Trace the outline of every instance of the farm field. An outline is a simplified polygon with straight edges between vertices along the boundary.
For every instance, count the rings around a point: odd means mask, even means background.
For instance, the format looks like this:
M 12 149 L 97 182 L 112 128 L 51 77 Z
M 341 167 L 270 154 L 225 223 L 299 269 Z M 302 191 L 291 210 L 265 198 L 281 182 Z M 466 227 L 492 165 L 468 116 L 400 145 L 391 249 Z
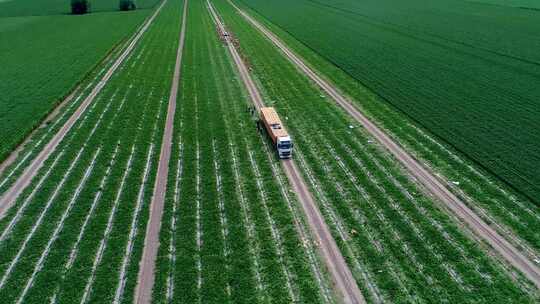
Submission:
M 48 144 L 57 134 L 78 110 L 86 98 L 94 91 L 108 71 L 113 65 L 128 44 L 132 42 L 132 36 L 127 41 L 115 48 L 95 69 L 90 72 L 85 80 L 80 83 L 76 89 L 57 106 L 55 110 L 48 115 L 38 128 L 31 132 L 30 134 L 16 150 L 11 153 L 9 157 L 2 162 L 0 166 L 0 194 L 4 195 L 9 188 L 19 179 L 27 167 L 31 165 Z M 120 70 L 125 67 L 119 66 Z
M 0 17 L 13 16 L 32 16 L 55 15 L 68 15 L 71 11 L 70 2 L 63 0 L 43 0 L 39 1 L 31 0 L 2 0 L 0 3 Z M 104 0 L 95 0 L 91 2 L 91 12 L 118 11 L 118 1 Z M 159 0 L 140 0 L 136 2 L 138 8 L 143 9 L 148 9 L 154 7 Z
M 97 13 L 75 17 L 63 14 L 64 1 L 0 0 L 0 9 L 8 2 L 19 17 L 0 16 L 1 51 L 6 53 L 6 71 L 0 69 L 0 77 L 9 76 L 0 87 L 8 98 L 0 97 L 0 126 L 10 131 L 0 133 L 0 303 L 138 303 L 539 303 L 540 295 L 540 208 L 528 192 L 512 184 L 442 135 L 458 125 L 484 123 L 486 127 L 470 128 L 451 139 L 477 147 L 495 138 L 490 166 L 505 160 L 500 146 L 534 139 L 532 116 L 523 116 L 522 137 L 514 124 L 501 134 L 495 123 L 511 123 L 524 110 L 536 111 L 533 86 L 525 95 L 518 91 L 539 75 L 540 58 L 533 50 L 538 42 L 525 43 L 537 26 L 531 22 L 536 13 L 526 0 L 500 3 L 495 0 L 475 2 L 440 0 L 422 5 L 420 0 L 408 3 L 305 0 L 267 2 L 256 0 L 141 0 L 139 10 L 118 13 L 113 2 L 96 0 Z M 284 149 L 266 128 L 288 133 L 292 139 L 292 159 L 279 159 Z M 269 123 L 259 109 L 265 106 L 273 107 L 281 119 L 280 124 Z M 453 77 L 459 74 L 466 78 L 443 83 L 436 77 Z M 514 34 L 516 43 L 497 38 Z M 40 10 L 54 15 L 31 16 Z M 528 154 L 522 161 L 529 162 L 536 157 Z M 497 102 L 510 97 L 511 105 Z M 429 71 L 430 81 L 419 76 Z M 444 62 L 428 57 L 436 53 Z M 485 71 L 481 76 L 466 73 Z M 485 97 L 479 92 L 492 89 Z M 467 27 L 473 19 L 478 26 Z
M 38 127 L 47 114 L 51 112 L 57 104 L 82 82 L 89 81 L 88 77 L 100 70 L 101 62 L 120 44 L 128 38 L 149 14 L 151 10 L 140 10 L 127 13 L 97 13 L 84 16 L 74 16 L 0 17 L 0 34 L 2 38 L 0 45 L 0 66 L 1 91 L 0 104 L 0 160 L 4 160 L 8 155 L 34 128 Z M 109 30 L 112 25 L 116 30 Z
M 471 3 L 462 1 L 435 1 L 427 4 L 423 1 L 411 1 L 396 3 L 392 1 L 293 1 L 272 1 L 247 0 L 243 2 L 349 74 L 384 100 L 457 150 L 537 203 L 540 192 L 540 179 L 536 173 L 540 165 L 539 126 L 536 122 L 540 92 L 536 84 L 540 76 L 538 40 L 533 38 L 540 31 L 537 11 Z
M 177 113 L 165 208 L 163 219 L 154 298 L 155 303 L 173 302 L 178 303 L 263 303 L 267 302 L 286 303 L 327 303 L 333 301 L 324 275 L 309 238 L 300 238 L 295 225 L 306 231 L 293 197 L 289 192 L 277 162 L 255 127 L 255 122 L 247 110 L 249 105 L 226 50 L 219 40 L 203 0 L 190 0 L 185 51 Z
M 385 102 L 381 98 L 355 79 L 321 55 L 261 15 L 247 6 L 242 6 L 252 14 L 257 16 L 284 41 L 314 67 L 319 71 L 323 71 L 325 76 L 336 85 L 353 100 L 364 113 L 369 116 L 388 132 L 397 141 L 420 159 L 440 176 L 444 176 L 451 182 L 448 186 L 457 195 L 465 197 L 469 204 L 478 210 L 479 214 L 488 222 L 500 224 L 496 226 L 503 235 L 517 234 L 521 240 L 514 240 L 522 246 L 528 247 L 532 254 L 537 256 L 540 249 L 540 220 L 538 216 L 540 209 L 530 198 L 524 196 L 505 184 L 496 176 L 486 171 L 468 157 L 450 146 L 442 143 L 427 130 L 418 126 L 417 122 L 396 111 L 392 106 Z
M 478 3 L 482 3 L 488 5 L 508 6 L 521 9 L 540 9 L 540 4 L 538 1 L 530 0 L 479 0 Z
M 253 69 L 269 104 L 275 106 L 283 116 L 291 118 L 286 123 L 296 142 L 296 159 L 318 200 L 343 254 L 347 256 L 349 265 L 365 295 L 375 302 L 380 300 L 392 302 L 400 301 L 455 302 L 481 301 L 526 302 L 534 302 L 524 290 L 514 284 L 500 265 L 489 257 L 465 235 L 461 232 L 459 227 L 411 182 L 401 168 L 357 126 L 291 65 L 256 31 L 252 28 L 224 1 L 214 1 L 230 30 L 240 42 L 240 47 Z M 500 290 L 504 295 L 495 296 Z M 482 298 L 472 294 L 482 294 Z
M 132 302 L 148 214 L 148 206 L 157 164 L 160 143 L 178 40 L 182 1 L 168 1 L 135 48 L 51 156 L 39 174 L 0 222 L 0 296 L 5 303 L 43 303 L 44 299 L 53 303 L 103 303 L 108 302 L 127 303 Z

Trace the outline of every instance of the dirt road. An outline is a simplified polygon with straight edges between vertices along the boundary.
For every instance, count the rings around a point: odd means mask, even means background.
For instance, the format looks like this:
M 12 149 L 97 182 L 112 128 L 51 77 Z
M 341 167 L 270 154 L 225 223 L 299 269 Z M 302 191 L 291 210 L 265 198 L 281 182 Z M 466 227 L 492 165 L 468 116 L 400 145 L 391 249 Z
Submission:
M 540 270 L 535 263 L 498 233 L 484 221 L 461 200 L 447 188 L 448 181 L 440 181 L 434 174 L 424 167 L 406 151 L 366 117 L 332 85 L 321 78 L 318 74 L 305 64 L 303 60 L 293 52 L 271 32 L 257 21 L 242 10 L 229 0 L 229 1 L 243 17 L 262 33 L 277 47 L 284 53 L 286 57 L 313 81 L 323 89 L 339 105 L 364 127 L 369 133 L 393 154 L 409 172 L 413 176 L 420 182 L 427 192 L 435 197 L 456 215 L 471 231 L 491 245 L 493 249 L 540 288 Z
M 18 197 L 31 182 L 45 162 L 54 151 L 65 136 L 79 119 L 107 83 L 117 69 L 134 49 L 137 43 L 152 23 L 167 1 L 168 0 L 164 0 L 155 11 L 150 18 L 146 20 L 144 26 L 139 29 L 135 34 L 131 42 L 114 63 L 103 77 L 68 120 L 65 123 L 62 127 L 53 137 L 33 161 L 29 165 L 15 182 L 4 194 L 0 199 L 0 219 L 4 216 L 9 209 L 15 202 Z
M 162 142 L 159 163 L 153 193 L 150 209 L 149 222 L 147 227 L 143 252 L 139 266 L 139 271 L 137 285 L 135 292 L 135 303 L 142 304 L 150 304 L 152 297 L 152 290 L 155 279 L 154 271 L 159 245 L 159 235 L 164 206 L 166 189 L 168 178 L 169 164 L 171 153 L 172 140 L 177 96 L 179 84 L 182 59 L 185 37 L 187 10 L 189 0 L 185 0 L 184 4 L 181 30 L 174 73 L 172 81 L 165 127 Z
M 302 206 L 304 212 L 308 220 L 309 227 L 313 236 L 319 245 L 318 249 L 329 271 L 336 290 L 344 303 L 365 303 L 365 300 L 360 291 L 353 276 L 327 226 L 322 215 L 318 209 L 314 199 L 310 192 L 308 187 L 293 160 L 287 160 L 281 162 L 287 177 Z M 228 37 L 225 37 L 228 48 L 238 69 L 252 101 L 258 109 L 264 106 L 264 102 L 257 87 L 253 81 L 245 64 L 233 44 Z M 215 22 L 225 33 L 225 27 L 215 11 L 211 3 L 208 0 L 208 7 Z

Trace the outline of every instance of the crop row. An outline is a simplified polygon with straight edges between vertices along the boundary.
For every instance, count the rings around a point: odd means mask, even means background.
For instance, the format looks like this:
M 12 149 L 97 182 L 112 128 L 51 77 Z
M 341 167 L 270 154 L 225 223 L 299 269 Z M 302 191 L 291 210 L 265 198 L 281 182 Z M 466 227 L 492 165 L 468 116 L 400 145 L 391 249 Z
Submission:
M 225 47 L 218 40 L 204 1 L 190 1 L 186 43 L 174 137 L 173 152 L 165 210 L 162 226 L 154 302 L 209 303 L 297 302 L 308 303 L 325 302 L 323 295 L 329 287 L 325 277 L 318 281 L 310 265 L 308 240 L 300 240 L 288 202 L 272 169 L 275 159 L 269 158 L 262 140 L 247 110 L 248 103 Z
M 134 51 L 105 87 L 85 116 L 72 130 L 50 160 L 52 170 L 40 187 L 31 186 L 32 191 L 26 191 L 7 217 L 2 220 L 0 247 L 2 258 L 0 296 L 8 303 L 42 303 L 45 298 L 55 303 L 92 302 L 131 303 L 137 275 L 153 182 L 159 154 L 155 147 L 159 148 L 176 51 L 181 1 L 170 1 L 159 15 Z M 46 166 L 38 179 L 46 174 L 50 166 Z
M 242 50 L 249 59 L 264 91 L 266 99 L 281 112 L 296 142 L 296 157 L 303 172 L 319 202 L 322 210 L 361 288 L 371 301 L 383 300 L 420 302 L 425 301 L 438 302 L 446 300 L 453 302 L 485 301 L 522 302 L 532 301 L 523 286 L 513 281 L 501 266 L 493 260 L 474 242 L 464 235 L 450 217 L 440 210 L 409 178 L 397 164 L 382 148 L 378 147 L 368 135 L 301 74 L 267 41 L 234 12 L 225 1 L 216 1 L 226 23 L 240 40 Z
M 435 139 L 429 132 L 417 127 L 415 123 L 388 105 L 373 93 L 364 87 L 356 80 L 306 46 L 301 43 L 282 29 L 269 22 L 262 16 L 260 20 L 318 71 L 321 71 L 359 106 L 365 114 L 371 117 L 397 141 L 439 174 L 451 181 L 451 190 L 461 196 L 465 196 L 468 201 L 488 222 L 502 224 L 497 226 L 508 238 L 515 234 L 520 238 L 513 240 L 529 251 L 534 256 L 538 256 L 540 247 L 540 215 L 540 208 L 529 199 L 517 193 L 469 160 L 468 157 Z M 259 17 L 254 10 L 249 13 Z

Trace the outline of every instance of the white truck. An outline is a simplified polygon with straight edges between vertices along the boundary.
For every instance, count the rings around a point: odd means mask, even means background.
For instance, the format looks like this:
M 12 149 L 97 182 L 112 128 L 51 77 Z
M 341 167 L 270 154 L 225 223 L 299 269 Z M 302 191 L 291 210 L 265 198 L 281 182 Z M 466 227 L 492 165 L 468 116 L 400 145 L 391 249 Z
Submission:
M 280 159 L 287 159 L 292 157 L 292 153 L 293 145 L 292 140 L 282 124 L 280 119 L 277 113 L 273 107 L 264 107 L 260 109 L 260 116 L 261 120 L 264 125 L 266 130 L 274 143 L 277 150 L 277 153 Z

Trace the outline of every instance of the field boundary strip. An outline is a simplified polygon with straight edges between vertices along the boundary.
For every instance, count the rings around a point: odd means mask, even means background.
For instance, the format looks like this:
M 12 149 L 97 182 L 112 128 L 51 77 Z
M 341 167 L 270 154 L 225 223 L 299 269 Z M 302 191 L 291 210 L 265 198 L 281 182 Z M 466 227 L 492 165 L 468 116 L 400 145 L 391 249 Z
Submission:
M 56 149 L 65 136 L 84 113 L 88 107 L 105 86 L 118 68 L 133 50 L 142 36 L 146 32 L 168 0 L 164 0 L 161 4 L 150 17 L 146 21 L 144 25 L 133 35 L 133 38 L 127 47 L 116 60 L 106 73 L 68 120 L 64 124 L 60 130 L 56 133 L 43 149 L 28 166 L 18 178 L 3 195 L 0 199 L 0 218 L 1 220 L 19 196 L 37 175 L 39 171 L 45 162 Z
M 358 122 L 402 164 L 412 176 L 416 178 L 424 190 L 435 197 L 444 204 L 443 209 L 448 209 L 464 223 L 476 235 L 487 242 L 500 256 L 506 260 L 522 273 L 540 289 L 540 270 L 528 256 L 524 254 L 483 220 L 471 209 L 445 186 L 450 183 L 446 180 L 442 181 L 424 167 L 403 148 L 393 140 L 363 114 L 331 84 L 324 80 L 297 55 L 282 42 L 278 37 L 256 20 L 237 6 L 231 0 L 227 0 L 240 14 L 282 52 L 284 56 L 332 98 L 341 107 Z
M 320 211 L 319 211 L 306 183 L 299 172 L 298 168 L 292 160 L 281 161 L 285 172 L 285 173 L 304 210 L 311 231 L 320 245 L 319 249 L 334 283 L 336 290 L 345 303 L 366 303 L 364 298 L 358 287 L 346 262 L 330 232 L 330 231 L 324 220 Z M 251 100 L 258 109 L 264 106 L 263 100 L 256 85 L 254 83 L 245 64 L 239 54 L 229 37 L 224 37 L 225 41 L 237 67 L 243 82 L 249 94 Z M 212 4 L 207 0 L 208 8 L 217 26 L 220 27 L 222 32 L 226 32 L 225 27 L 216 12 Z
M 176 109 L 176 104 L 181 73 L 182 58 L 185 41 L 185 36 L 187 11 L 189 0 L 185 0 L 183 6 L 182 24 L 180 34 L 174 73 L 172 80 L 167 113 L 160 154 L 159 161 L 150 208 L 149 220 L 146 232 L 143 252 L 139 266 L 139 270 L 136 289 L 135 290 L 135 303 L 150 303 L 152 298 L 152 292 L 155 279 L 155 266 L 159 244 L 159 236 L 165 200 L 166 189 L 168 181 L 169 167 Z

